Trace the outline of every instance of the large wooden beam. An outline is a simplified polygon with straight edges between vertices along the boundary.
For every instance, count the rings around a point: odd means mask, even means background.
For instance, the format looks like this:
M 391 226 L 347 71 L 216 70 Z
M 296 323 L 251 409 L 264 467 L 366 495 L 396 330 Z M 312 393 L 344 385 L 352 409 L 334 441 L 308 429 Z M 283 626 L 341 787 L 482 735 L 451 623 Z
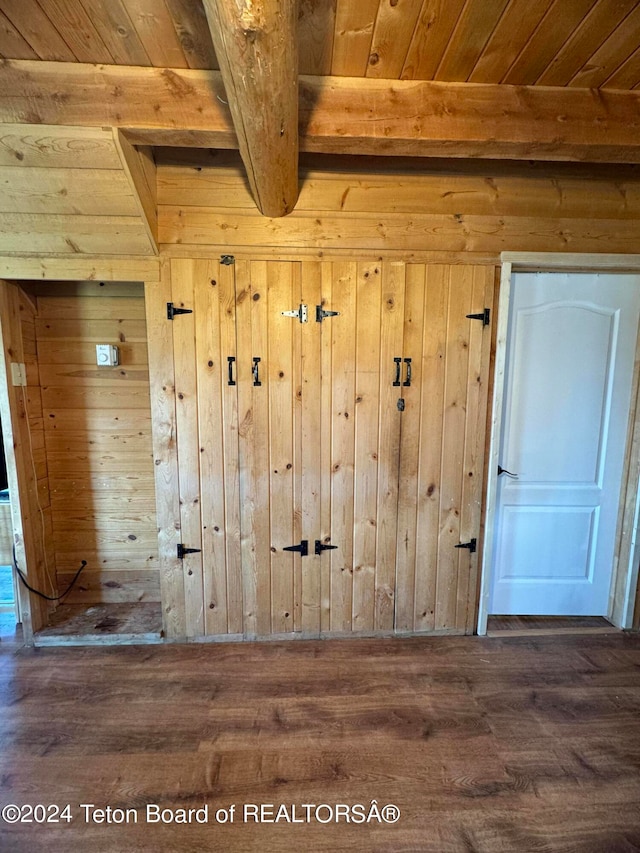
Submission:
M 274 217 L 285 215 L 293 210 L 298 196 L 298 85 L 297 0 L 203 0 L 238 141 L 238 145 L 255 201 L 263 214 Z
M 568 88 L 507 86 L 503 85 L 401 81 L 327 77 L 301 77 L 299 101 L 300 151 L 377 155 L 469 157 L 623 163 L 640 163 L 640 91 L 599 91 Z M 219 72 L 183 69 L 134 68 L 6 59 L 0 70 L 0 122 L 118 127 L 126 132 L 130 141 L 139 144 L 226 148 L 238 147 Z

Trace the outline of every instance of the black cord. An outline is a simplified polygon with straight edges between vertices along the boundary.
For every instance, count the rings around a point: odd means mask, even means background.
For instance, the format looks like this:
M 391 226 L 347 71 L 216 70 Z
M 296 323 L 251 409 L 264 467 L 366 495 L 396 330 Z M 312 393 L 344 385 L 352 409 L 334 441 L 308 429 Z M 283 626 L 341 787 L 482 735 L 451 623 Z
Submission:
M 22 572 L 18 566 L 16 557 L 15 546 L 13 548 L 13 559 L 15 568 L 19 578 L 25 587 L 31 592 L 48 601 L 61 601 L 71 591 L 79 576 L 87 564 L 86 560 L 81 560 L 81 565 L 74 577 L 63 594 L 56 597 L 49 596 L 38 590 L 30 586 Z

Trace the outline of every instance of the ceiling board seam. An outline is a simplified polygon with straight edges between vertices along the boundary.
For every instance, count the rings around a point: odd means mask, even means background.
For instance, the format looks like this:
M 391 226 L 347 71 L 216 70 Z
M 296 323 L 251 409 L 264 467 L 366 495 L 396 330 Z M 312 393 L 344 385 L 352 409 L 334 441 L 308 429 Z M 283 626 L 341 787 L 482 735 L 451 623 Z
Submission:
M 555 0 L 555 2 L 550 5 L 529 36 L 528 40 L 524 44 L 518 54 L 513 60 L 500 79 L 499 83 L 503 83 L 510 73 L 513 68 L 520 60 L 522 56 L 543 25 L 556 7 L 559 4 L 560 0 Z
M 557 59 L 562 57 L 578 39 L 583 30 L 589 26 L 589 21 L 601 8 L 602 0 L 598 0 L 589 10 L 577 27 L 573 31 L 557 53 L 551 59 L 548 64 L 539 75 L 534 84 L 539 84 L 542 79 L 552 68 Z M 571 79 L 573 79 L 598 51 L 613 33 L 617 30 L 616 26 L 612 31 L 606 32 L 602 35 L 602 39 L 594 50 L 575 73 Z M 621 23 L 625 20 L 632 10 L 629 11 Z
M 452 30 L 447 46 L 446 46 L 435 70 L 433 77 L 434 80 L 437 80 L 443 63 L 448 51 L 450 45 L 454 39 L 461 22 L 466 11 L 473 0 L 466 0 L 461 10 L 456 21 L 455 25 Z
M 505 5 L 500 15 L 496 21 L 491 31 L 488 35 L 482 48 L 473 66 L 466 77 L 465 82 L 469 82 L 470 79 L 481 60 L 497 29 L 506 15 L 509 9 L 513 6 L 514 0 L 510 0 Z
M 638 5 L 635 5 L 628 13 L 611 33 L 610 32 L 600 45 L 574 74 L 568 84 L 570 87 L 574 80 L 579 77 L 582 71 L 599 51 L 602 50 L 609 40 L 612 39 L 625 24 L 630 17 L 638 12 Z M 609 77 L 618 72 L 622 65 L 627 61 L 634 51 L 627 55 L 612 72 Z M 603 82 L 601 86 L 605 84 Z
M 24 33 L 12 19 L 8 12 L 9 11 L 2 10 L 5 16 L 19 33 L 28 45 L 29 45 L 36 55 L 42 58 L 34 46 L 29 40 L 26 33 Z M 54 31 L 59 35 L 61 39 L 74 57 L 75 55 L 60 32 L 46 14 L 38 0 L 33 0 L 41 10 L 42 14 L 46 17 Z

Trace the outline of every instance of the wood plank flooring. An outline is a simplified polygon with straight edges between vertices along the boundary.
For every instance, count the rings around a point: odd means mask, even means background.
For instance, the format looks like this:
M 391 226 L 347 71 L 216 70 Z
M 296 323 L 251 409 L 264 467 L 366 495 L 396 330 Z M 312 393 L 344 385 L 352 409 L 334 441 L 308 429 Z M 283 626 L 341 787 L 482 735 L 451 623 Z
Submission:
M 640 635 L 622 634 L 493 638 L 470 637 L 270 643 L 26 649 L 3 637 L 0 646 L 0 805 L 70 804 L 71 823 L 0 824 L 0 850 L 57 853 L 151 851 L 330 851 L 460 853 L 625 853 L 640 848 Z M 372 801 L 399 806 L 400 820 L 392 823 L 335 821 L 336 806 L 362 804 L 367 815 Z M 147 806 L 171 809 L 209 809 L 207 824 L 147 823 Z M 131 810 L 128 824 L 86 822 L 80 804 Z M 243 821 L 243 806 L 263 804 L 297 819 L 300 823 Z M 235 821 L 218 822 L 222 818 L 235 805 Z M 315 804 L 306 823 L 304 804 Z

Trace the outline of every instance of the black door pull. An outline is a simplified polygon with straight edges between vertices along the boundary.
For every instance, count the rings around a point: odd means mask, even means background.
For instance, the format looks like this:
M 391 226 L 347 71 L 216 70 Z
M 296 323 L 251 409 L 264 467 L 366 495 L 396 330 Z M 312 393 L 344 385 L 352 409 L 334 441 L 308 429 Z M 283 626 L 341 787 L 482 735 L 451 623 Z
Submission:
M 406 379 L 403 383 L 403 386 L 407 386 L 407 387 L 411 386 L 412 370 L 412 365 L 411 367 L 412 359 L 410 358 L 403 358 L 406 365 Z
M 254 357 L 253 360 L 252 375 L 253 373 L 253 386 L 261 386 L 261 382 L 259 378 L 259 366 L 261 359 L 258 357 Z
M 233 366 L 235 362 L 235 357 L 231 356 L 227 357 L 228 363 L 228 386 L 234 386 L 237 384 L 233 378 Z
M 402 359 L 398 357 L 394 357 L 395 369 L 395 378 L 393 382 L 393 386 L 398 387 L 401 385 L 401 369 Z

